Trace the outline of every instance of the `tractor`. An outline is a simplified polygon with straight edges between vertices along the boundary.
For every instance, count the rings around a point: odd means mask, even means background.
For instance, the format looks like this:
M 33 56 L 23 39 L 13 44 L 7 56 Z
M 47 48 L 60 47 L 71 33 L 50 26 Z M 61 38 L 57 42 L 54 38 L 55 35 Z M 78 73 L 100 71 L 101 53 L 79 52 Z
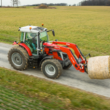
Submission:
M 55 36 L 55 34 L 54 30 L 47 30 L 42 24 L 42 27 L 29 25 L 29 26 L 20 27 L 19 29 L 20 33 L 20 41 L 18 42 L 14 41 L 13 45 L 15 45 L 9 50 L 8 54 L 8 58 L 9 62 L 14 69 L 20 70 L 24 70 L 28 68 L 28 67 L 37 68 L 41 68 L 41 70 L 44 74 L 45 76 L 49 78 L 56 79 L 61 75 L 63 69 L 67 69 L 71 67 L 73 65 L 75 69 L 80 71 L 81 72 L 87 72 L 87 63 L 86 59 L 76 44 L 65 42 L 61 42 L 56 40 L 54 41 L 49 42 L 49 39 L 48 32 L 52 32 L 53 36 Z

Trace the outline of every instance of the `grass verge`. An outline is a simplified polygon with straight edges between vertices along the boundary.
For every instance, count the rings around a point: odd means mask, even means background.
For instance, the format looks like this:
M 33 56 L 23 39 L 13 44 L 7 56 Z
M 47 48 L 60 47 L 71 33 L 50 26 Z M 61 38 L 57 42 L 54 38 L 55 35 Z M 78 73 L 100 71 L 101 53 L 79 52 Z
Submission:
M 26 75 L 23 74 L 18 72 L 9 70 L 4 68 L 0 68 L 0 86 L 1 86 L 19 93 L 19 94 L 23 94 L 27 97 L 30 97 L 34 99 L 34 100 L 38 100 L 41 101 L 43 106 L 49 108 L 49 109 L 60 110 L 64 109 L 67 110 L 103 110 L 110 110 L 110 99 L 105 99 L 107 98 L 100 97 L 96 95 L 72 88 L 49 81 L 35 77 Z
M 49 110 L 49 108 L 45 106 L 44 106 L 43 102 L 37 99 L 34 99 L 26 96 L 15 91 L 13 91 L 2 86 L 0 86 L 0 110 Z

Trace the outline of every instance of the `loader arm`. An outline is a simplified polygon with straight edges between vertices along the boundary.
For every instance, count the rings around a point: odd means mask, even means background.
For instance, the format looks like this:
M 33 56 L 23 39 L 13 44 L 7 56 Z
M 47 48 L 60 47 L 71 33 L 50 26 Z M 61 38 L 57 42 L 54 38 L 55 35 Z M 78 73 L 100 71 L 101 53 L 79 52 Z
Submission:
M 65 52 L 68 56 L 68 57 L 75 68 L 75 69 L 80 71 L 81 72 L 85 72 L 85 65 L 86 61 L 85 58 L 80 50 L 77 46 L 77 45 L 70 43 L 66 42 L 62 42 L 54 41 L 51 43 L 56 44 L 66 45 L 64 46 L 60 46 L 58 45 L 59 49 L 63 52 Z M 74 53 L 70 50 L 73 49 L 74 51 Z

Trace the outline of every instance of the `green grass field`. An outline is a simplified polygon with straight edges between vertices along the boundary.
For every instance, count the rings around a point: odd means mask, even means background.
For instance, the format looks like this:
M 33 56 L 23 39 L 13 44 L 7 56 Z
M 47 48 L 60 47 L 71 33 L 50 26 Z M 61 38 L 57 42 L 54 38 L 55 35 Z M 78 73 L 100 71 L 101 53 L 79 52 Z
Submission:
M 35 77 L 22 74 L 22 73 L 17 72 L 6 69 L 0 68 L 0 110 L 1 110 L 1 107 L 7 109 L 5 110 L 9 110 L 8 107 L 13 108 L 16 110 L 15 108 L 19 108 L 17 109 L 19 110 L 23 109 L 29 110 L 27 109 L 32 110 L 110 110 L 110 99 L 109 99 L 88 93 L 87 92 L 76 89 L 59 84 L 49 81 Z M 28 108 L 32 107 L 31 108 L 31 109 Z M 27 107 L 28 109 L 25 108 Z
M 33 9 L 33 7 L 24 8 L 18 9 L 17 8 L 13 9 L 4 8 L 0 8 L 0 42 L 6 42 L 11 43 L 15 40 L 19 40 L 19 37 L 18 28 L 29 24 L 34 25 L 41 26 L 42 23 L 44 23 L 46 28 L 50 29 L 54 29 L 56 33 L 56 37 L 53 37 L 52 34 L 48 34 L 50 35 L 50 40 L 54 40 L 57 39 L 60 41 L 64 41 L 74 43 L 78 45 L 84 54 L 85 56 L 87 53 L 91 53 L 92 56 L 99 55 L 106 55 L 110 54 L 110 28 L 110 7 L 95 7 L 97 6 L 91 7 L 93 6 L 89 7 L 85 6 L 87 7 L 57 7 L 57 9 Z

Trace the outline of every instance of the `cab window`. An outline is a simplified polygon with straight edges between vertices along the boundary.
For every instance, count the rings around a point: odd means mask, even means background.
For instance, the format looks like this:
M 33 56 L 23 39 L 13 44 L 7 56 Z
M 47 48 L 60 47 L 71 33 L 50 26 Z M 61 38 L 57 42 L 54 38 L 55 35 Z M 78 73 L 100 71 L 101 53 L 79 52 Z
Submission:
M 21 32 L 20 42 L 22 42 L 24 37 L 24 32 Z
M 40 39 L 43 41 L 48 42 L 48 36 L 46 31 L 42 32 L 40 34 Z

